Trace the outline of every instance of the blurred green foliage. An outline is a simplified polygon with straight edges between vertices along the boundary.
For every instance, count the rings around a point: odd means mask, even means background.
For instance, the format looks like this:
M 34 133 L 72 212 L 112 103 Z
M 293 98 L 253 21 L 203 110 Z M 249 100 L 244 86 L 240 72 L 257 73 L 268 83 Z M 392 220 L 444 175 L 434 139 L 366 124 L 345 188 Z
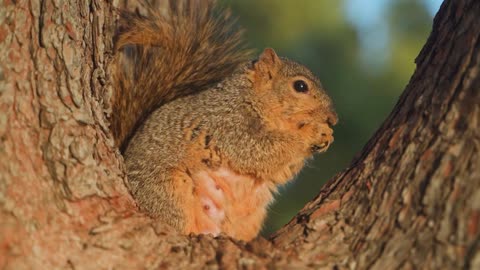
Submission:
M 279 55 L 288 57 L 304 64 L 310 68 L 318 75 L 334 102 L 340 120 L 335 129 L 335 142 L 327 153 L 315 157 L 302 172 L 296 180 L 282 189 L 269 213 L 269 217 L 263 232 L 266 236 L 290 220 L 296 212 L 315 196 L 326 181 L 348 166 L 354 155 L 358 153 L 389 113 L 408 81 L 415 68 L 414 60 L 426 40 L 431 29 L 432 17 L 420 0 L 400 0 L 388 2 L 381 23 L 387 32 L 387 47 L 369 53 L 362 45 L 363 32 L 347 16 L 345 5 L 349 5 L 349 1 L 304 0 L 298 1 L 274 0 L 252 0 L 232 1 L 224 0 L 223 4 L 230 6 L 242 25 L 246 30 L 246 37 L 252 47 L 257 49 L 258 53 L 266 47 L 273 47 Z M 369 44 L 375 44 L 376 40 L 367 40 Z

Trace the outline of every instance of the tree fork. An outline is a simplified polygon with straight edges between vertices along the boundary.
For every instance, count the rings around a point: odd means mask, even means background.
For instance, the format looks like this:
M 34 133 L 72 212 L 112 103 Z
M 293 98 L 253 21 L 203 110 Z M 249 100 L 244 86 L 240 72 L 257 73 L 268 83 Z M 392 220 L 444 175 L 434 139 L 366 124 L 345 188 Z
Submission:
M 453 0 L 445 2 L 435 19 L 432 33 L 416 61 L 417 69 L 392 112 L 350 167 L 335 176 L 301 212 L 268 240 L 259 238 L 247 244 L 224 237 L 182 236 L 139 212 L 127 189 L 122 159 L 114 147 L 108 130 L 109 68 L 116 14 L 111 1 L 3 1 L 0 10 L 0 269 L 37 269 L 64 268 L 87 269 L 119 268 L 123 269 L 154 268 L 196 269 L 201 268 L 233 268 L 262 269 L 267 268 L 446 269 L 480 269 L 480 156 L 480 2 L 475 0 Z

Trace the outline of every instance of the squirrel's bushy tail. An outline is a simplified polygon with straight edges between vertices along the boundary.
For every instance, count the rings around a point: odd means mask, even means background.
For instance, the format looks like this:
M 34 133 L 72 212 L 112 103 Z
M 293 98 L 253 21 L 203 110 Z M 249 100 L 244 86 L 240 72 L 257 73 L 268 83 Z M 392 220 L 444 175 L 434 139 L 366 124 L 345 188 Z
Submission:
M 139 15 L 135 13 L 125 12 L 121 14 L 119 33 L 116 40 L 115 72 L 114 77 L 115 90 L 113 96 L 111 123 L 116 145 L 123 149 L 126 145 L 130 136 L 152 111 L 167 102 L 179 97 L 200 91 L 232 74 L 239 64 L 247 60 L 251 52 L 244 47 L 241 36 L 243 31 L 235 26 L 235 21 L 228 10 L 222 10 L 216 7 L 214 0 L 171 0 L 160 8 L 155 8 L 150 5 L 146 5 L 146 15 Z

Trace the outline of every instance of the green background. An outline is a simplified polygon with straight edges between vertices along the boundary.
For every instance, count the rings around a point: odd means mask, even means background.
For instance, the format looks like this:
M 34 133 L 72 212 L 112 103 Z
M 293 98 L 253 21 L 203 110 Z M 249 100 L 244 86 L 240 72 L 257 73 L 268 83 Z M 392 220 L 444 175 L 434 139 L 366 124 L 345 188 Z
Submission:
M 242 0 L 230 1 L 226 0 L 221 3 L 230 7 L 240 23 L 246 30 L 245 34 L 250 46 L 256 49 L 257 55 L 266 47 L 273 47 L 278 54 L 298 61 L 309 67 L 320 79 L 333 100 L 340 120 L 334 130 L 335 142 L 325 154 L 317 155 L 293 182 L 282 188 L 269 212 L 269 216 L 262 234 L 267 236 L 291 219 L 305 204 L 317 195 L 322 185 L 336 174 L 347 167 L 352 159 L 362 148 L 387 116 L 406 85 L 415 68 L 414 61 L 430 32 L 434 13 L 438 10 L 441 1 L 429 0 L 370 0 L 366 1 L 306 0 L 299 1 L 273 0 Z

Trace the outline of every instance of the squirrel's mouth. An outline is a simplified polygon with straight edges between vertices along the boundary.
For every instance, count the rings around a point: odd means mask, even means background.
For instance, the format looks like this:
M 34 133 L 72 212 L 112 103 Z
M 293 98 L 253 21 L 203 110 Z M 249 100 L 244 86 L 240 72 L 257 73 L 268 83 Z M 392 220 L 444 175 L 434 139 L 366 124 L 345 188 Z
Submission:
M 312 153 L 321 153 L 326 151 L 327 150 L 331 143 L 328 141 L 326 141 L 319 144 L 315 144 L 310 147 Z

